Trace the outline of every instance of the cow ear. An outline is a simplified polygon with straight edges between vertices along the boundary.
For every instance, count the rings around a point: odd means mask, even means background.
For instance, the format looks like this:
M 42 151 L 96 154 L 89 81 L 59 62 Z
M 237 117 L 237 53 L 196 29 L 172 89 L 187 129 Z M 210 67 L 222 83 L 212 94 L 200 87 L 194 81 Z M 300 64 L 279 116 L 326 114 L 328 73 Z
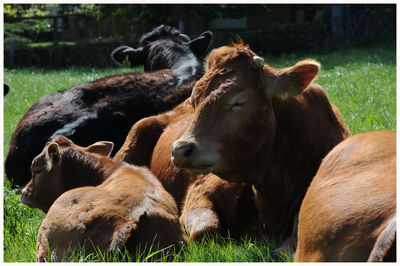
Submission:
M 125 67 L 131 67 L 140 65 L 144 65 L 145 61 L 145 57 L 144 52 L 142 47 L 135 49 L 131 47 L 127 46 L 121 46 L 117 48 L 111 53 L 111 58 L 118 64 L 122 65 Z
M 86 151 L 89 152 L 98 154 L 104 156 L 110 156 L 111 153 L 114 146 L 115 145 L 111 142 L 105 141 L 99 141 L 85 148 Z
M 48 157 L 50 160 L 52 166 L 55 166 L 60 164 L 61 160 L 61 155 L 59 147 L 60 146 L 56 143 L 52 143 L 48 145 L 47 149 L 47 153 Z
M 184 34 L 180 34 L 180 37 L 186 41 L 186 42 L 190 42 L 191 41 L 189 37 L 188 36 Z
M 213 35 L 211 31 L 207 31 L 205 32 L 204 32 L 195 39 L 189 42 L 189 47 L 193 53 L 196 57 L 202 57 L 208 51 L 210 44 L 212 40 Z
M 302 91 L 306 89 L 318 75 L 320 70 L 320 64 L 314 60 L 308 59 L 299 62 L 294 66 L 277 71 L 275 79 L 271 87 L 266 90 L 269 95 L 285 95 L 294 96 L 302 93 Z

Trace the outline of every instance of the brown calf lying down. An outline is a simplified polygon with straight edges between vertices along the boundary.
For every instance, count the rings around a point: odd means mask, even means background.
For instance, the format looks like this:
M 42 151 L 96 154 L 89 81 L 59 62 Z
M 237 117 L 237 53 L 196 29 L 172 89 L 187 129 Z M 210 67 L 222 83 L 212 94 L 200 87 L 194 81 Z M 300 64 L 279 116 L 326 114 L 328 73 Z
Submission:
M 39 262 L 47 259 L 59 261 L 65 255 L 70 255 L 70 251 L 79 246 L 85 246 L 85 254 L 92 252 L 95 245 L 103 252 L 114 252 L 124 245 L 134 257 L 138 245 L 149 247 L 153 241 L 161 248 L 177 244 L 181 241 L 186 241 L 178 217 L 178 211 L 174 200 L 164 189 L 158 180 L 152 175 L 148 169 L 115 162 L 104 156 L 100 158 L 91 153 L 65 146 L 59 141 L 50 143 L 46 148 L 46 155 L 42 162 L 47 168 L 56 172 L 62 171 L 70 177 L 84 175 L 80 170 L 88 169 L 101 175 L 108 167 L 112 174 L 101 184 L 97 186 L 88 186 L 70 190 L 61 195 L 54 203 L 49 210 L 39 229 L 37 244 L 37 255 Z M 38 166 L 34 164 L 33 169 L 38 170 Z
M 300 209 L 298 231 L 298 242 L 295 260 L 299 262 L 334 261 L 348 262 L 367 261 L 396 261 L 396 132 L 381 131 L 360 134 L 347 139 L 335 147 L 324 159 L 306 194 Z
M 177 166 L 186 169 L 195 174 L 207 174 L 212 173 L 230 182 L 245 183 L 251 186 L 254 193 L 254 203 L 258 209 L 259 221 L 266 235 L 274 238 L 288 237 L 293 229 L 294 221 L 305 193 L 323 158 L 333 147 L 351 134 L 336 107 L 330 103 L 326 93 L 322 87 L 312 82 L 319 73 L 320 64 L 313 60 L 301 61 L 291 67 L 279 70 L 269 67 L 245 45 L 241 43 L 233 46 L 224 46 L 212 51 L 207 59 L 208 70 L 194 86 L 190 100 L 194 113 L 190 121 L 185 121 L 185 131 L 172 147 L 172 161 Z M 208 202 L 196 216 L 211 216 L 218 217 L 222 223 L 224 216 L 220 213 L 232 202 L 228 200 L 215 200 L 214 196 L 218 195 L 216 191 L 203 191 L 202 202 Z M 210 220 L 209 228 L 214 228 L 215 220 Z M 196 197 L 201 198 L 199 192 Z
M 38 208 L 46 212 L 58 197 L 65 192 L 71 189 L 84 186 L 95 186 L 100 184 L 114 173 L 121 165 L 112 161 L 108 158 L 113 148 L 113 143 L 104 141 L 97 142 L 87 147 L 82 147 L 75 144 L 70 140 L 64 137 L 60 136 L 49 142 L 57 144 L 58 148 L 62 153 L 64 161 L 57 167 L 49 168 L 50 156 L 49 151 L 50 145 L 47 145 L 40 154 L 33 159 L 31 166 L 32 177 L 30 181 L 24 188 L 21 193 L 21 202 L 33 208 Z M 90 158 L 90 161 L 78 160 L 78 157 L 85 158 Z M 75 168 L 70 168 L 71 163 Z

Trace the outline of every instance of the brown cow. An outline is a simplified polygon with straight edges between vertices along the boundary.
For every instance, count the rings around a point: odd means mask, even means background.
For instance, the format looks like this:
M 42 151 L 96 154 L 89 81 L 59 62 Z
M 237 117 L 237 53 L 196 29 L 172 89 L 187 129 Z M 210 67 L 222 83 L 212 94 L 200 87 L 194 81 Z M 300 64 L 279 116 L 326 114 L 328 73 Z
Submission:
M 158 178 L 169 193 L 173 196 L 182 212 L 181 221 L 189 231 L 191 241 L 202 238 L 205 233 L 212 235 L 216 233 L 225 234 L 229 229 L 230 237 L 237 237 L 246 232 L 252 233 L 254 229 L 254 221 L 257 217 L 257 212 L 252 202 L 253 198 L 251 186 L 228 182 L 212 174 L 199 177 L 173 165 L 171 161 L 171 149 L 173 144 L 184 132 L 194 113 L 188 99 L 187 100 L 170 111 L 158 115 L 145 118 L 134 124 L 123 145 L 113 158 L 137 165 L 148 166 L 154 175 Z M 196 215 L 204 210 L 203 206 L 209 207 L 209 204 L 223 206 L 226 201 L 230 201 L 229 208 L 225 206 L 217 212 L 205 212 L 200 215 Z M 184 196 L 188 190 L 188 195 L 184 202 Z M 223 223 L 219 221 L 222 216 Z
M 300 209 L 298 231 L 298 242 L 295 260 L 299 262 L 334 261 L 339 262 L 374 261 L 396 261 L 396 133 L 389 131 L 379 131 L 360 134 L 347 139 L 335 147 L 324 159 L 306 194 Z
M 55 178 L 62 174 L 64 179 L 88 176 L 98 180 L 108 177 L 103 183 L 97 186 L 87 186 L 70 190 L 61 195 L 54 203 L 49 210 L 39 229 L 37 244 L 37 255 L 39 262 L 49 259 L 59 261 L 64 255 L 69 256 L 75 247 L 84 246 L 86 254 L 94 251 L 95 245 L 103 252 L 113 252 L 120 248 L 124 245 L 134 257 L 137 246 L 150 246 L 156 239 L 155 245 L 159 244 L 159 248 L 175 245 L 182 241 L 186 242 L 178 217 L 178 211 L 174 200 L 165 190 L 160 183 L 147 169 L 113 161 L 106 156 L 101 156 L 86 150 L 109 150 L 100 145 L 95 149 L 96 145 L 92 145 L 90 149 L 83 149 L 71 144 L 71 142 L 63 137 L 59 137 L 54 141 L 50 142 L 45 149 L 45 155 L 35 159 L 32 168 L 34 178 L 46 178 L 48 174 Z M 51 183 L 49 188 L 41 193 L 50 193 L 53 187 Z
M 233 182 L 244 182 L 252 186 L 260 220 L 266 234 L 274 238 L 287 237 L 291 232 L 304 195 L 308 186 L 316 172 L 323 157 L 337 144 L 350 135 L 349 131 L 336 107 L 331 104 L 326 93 L 322 87 L 312 82 L 319 73 L 320 64 L 313 60 L 304 60 L 291 67 L 279 70 L 274 69 L 264 63 L 262 59 L 242 43 L 221 47 L 211 52 L 207 60 L 208 70 L 195 85 L 190 100 L 195 114 L 180 139 L 174 143 L 172 151 L 172 160 L 175 165 L 196 174 L 205 174 L 212 173 L 223 179 Z M 216 212 L 225 206 L 217 206 L 213 203 L 204 208 L 208 212 Z

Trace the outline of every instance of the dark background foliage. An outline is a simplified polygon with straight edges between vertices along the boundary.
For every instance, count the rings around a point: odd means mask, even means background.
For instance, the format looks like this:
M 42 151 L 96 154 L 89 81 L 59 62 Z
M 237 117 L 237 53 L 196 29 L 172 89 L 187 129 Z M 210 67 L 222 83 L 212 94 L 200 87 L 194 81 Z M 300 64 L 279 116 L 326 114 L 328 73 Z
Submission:
M 330 5 L 314 4 L 285 5 L 277 4 L 120 4 L 43 4 L 39 5 L 29 4 L 8 4 L 4 6 L 5 67 L 37 66 L 42 67 L 64 67 L 74 65 L 105 67 L 114 65 L 109 55 L 114 48 L 120 45 L 135 46 L 142 34 L 161 24 L 167 24 L 180 29 L 192 38 L 206 30 L 212 30 L 214 34 L 213 47 L 229 44 L 238 34 L 256 52 L 263 56 L 302 51 L 319 51 L 335 49 L 339 47 L 363 44 L 385 40 L 395 41 L 396 23 L 396 6 L 392 4 L 346 4 Z

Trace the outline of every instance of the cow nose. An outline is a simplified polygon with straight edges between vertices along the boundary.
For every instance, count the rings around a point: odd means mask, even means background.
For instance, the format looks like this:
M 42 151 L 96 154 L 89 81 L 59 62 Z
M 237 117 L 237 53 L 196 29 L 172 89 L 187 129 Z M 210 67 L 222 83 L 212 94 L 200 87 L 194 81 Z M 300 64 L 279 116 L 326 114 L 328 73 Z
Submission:
M 32 193 L 32 189 L 28 187 L 25 187 L 21 192 L 21 194 L 27 195 L 31 195 Z
M 28 188 L 30 187 L 25 187 L 21 192 L 20 201 L 25 204 L 28 205 L 29 205 L 31 197 L 32 197 L 32 189 Z
M 191 156 L 194 149 L 194 143 L 190 142 L 180 141 L 174 143 L 172 150 L 172 163 L 178 167 L 184 167 L 189 161 Z

